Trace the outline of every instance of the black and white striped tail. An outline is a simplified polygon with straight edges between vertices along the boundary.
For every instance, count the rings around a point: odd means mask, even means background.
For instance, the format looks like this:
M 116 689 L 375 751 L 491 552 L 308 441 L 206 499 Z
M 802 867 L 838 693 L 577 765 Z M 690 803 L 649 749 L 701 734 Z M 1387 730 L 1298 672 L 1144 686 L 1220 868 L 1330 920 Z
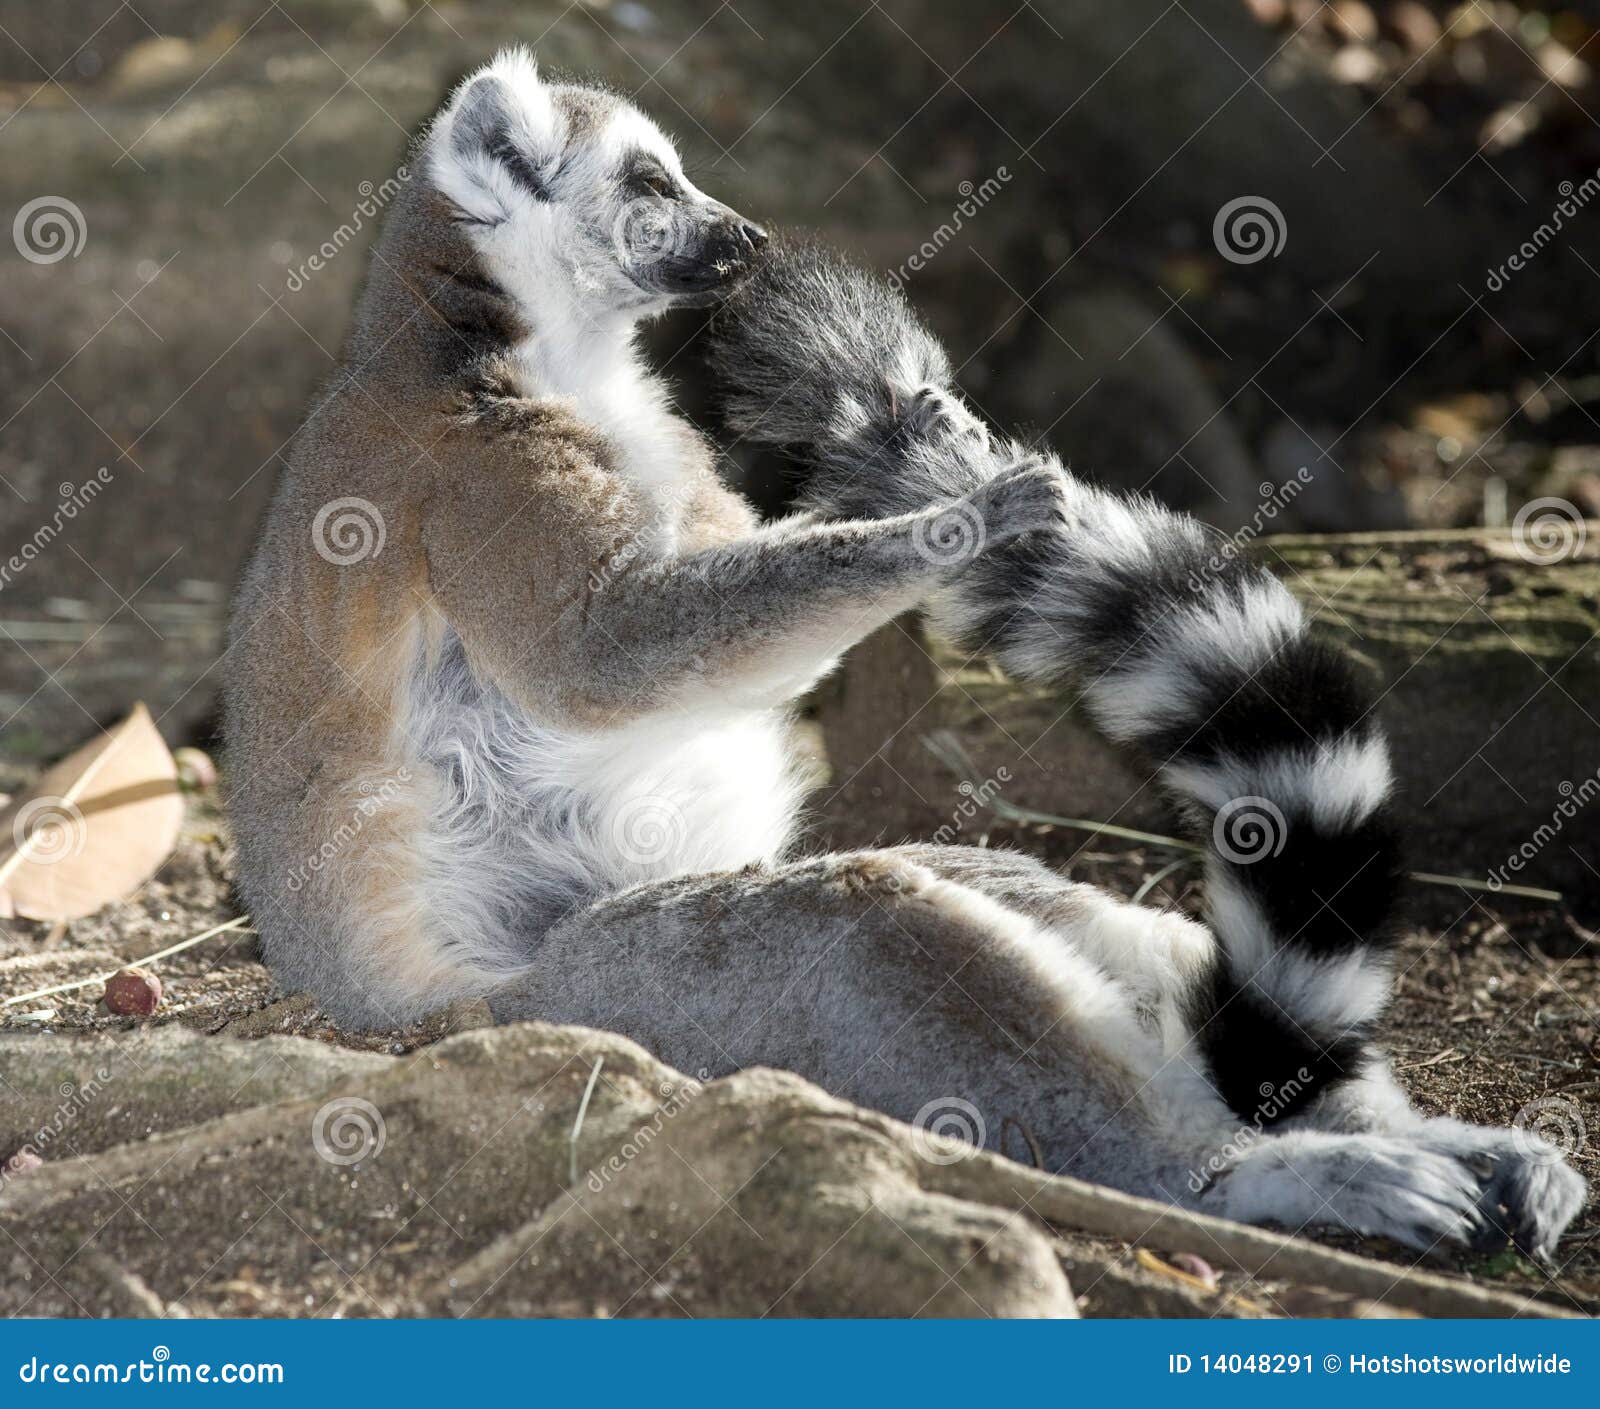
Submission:
M 934 629 L 968 651 L 990 654 L 1012 677 L 1078 689 L 1086 711 L 1108 738 L 1145 756 L 1206 854 L 1208 912 L 1221 954 L 1192 996 L 1192 1024 L 1220 1091 L 1240 1117 L 1270 1125 L 1304 1108 L 1330 1086 L 1362 1072 L 1370 1031 L 1390 997 L 1391 914 L 1400 878 L 1387 746 L 1366 693 L 1343 654 L 1312 638 L 1299 604 L 1275 578 L 1213 541 L 1201 524 L 1140 497 L 1116 495 L 1072 480 L 1068 498 L 1073 521 L 1064 533 L 1028 536 L 982 557 L 929 611 Z M 835 516 L 881 517 L 957 496 L 1025 452 L 1017 445 L 926 432 L 916 408 L 941 395 L 963 414 L 943 350 L 892 288 L 820 250 L 790 248 L 777 251 L 716 321 L 712 358 L 724 386 L 729 423 L 741 438 L 785 450 L 808 464 L 807 506 Z

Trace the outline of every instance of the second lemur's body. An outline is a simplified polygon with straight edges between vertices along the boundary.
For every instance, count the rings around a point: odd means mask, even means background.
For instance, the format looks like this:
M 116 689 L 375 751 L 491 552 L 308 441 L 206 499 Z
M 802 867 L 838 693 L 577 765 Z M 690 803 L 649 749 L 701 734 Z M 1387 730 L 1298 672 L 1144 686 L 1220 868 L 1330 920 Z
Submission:
M 414 179 L 390 211 L 343 363 L 298 438 L 237 601 L 227 675 L 230 790 L 242 890 L 275 973 L 348 1021 L 398 1023 L 460 995 L 485 994 L 496 1014 L 616 1028 L 688 1071 L 778 1064 L 907 1120 L 943 1097 L 972 1102 L 996 1142 L 1006 1115 L 1023 1120 L 1051 1167 L 1249 1220 L 1334 1223 L 1427 1244 L 1513 1234 L 1546 1248 L 1582 1199 L 1575 1175 L 1509 1134 L 1415 1117 L 1364 1044 L 1386 963 L 1366 950 L 1335 960 L 1296 948 L 1271 889 L 1215 872 L 1248 946 L 1227 948 L 1195 922 L 1122 904 L 1019 856 L 928 846 L 805 859 L 791 846 L 802 785 L 787 711 L 851 644 L 906 610 L 930 604 L 965 631 L 986 599 L 1009 622 L 1018 569 L 1093 540 L 1138 605 L 1138 572 L 1163 568 L 1137 511 L 1098 520 L 1054 464 L 952 451 L 969 433 L 917 399 L 924 372 L 897 353 L 895 313 L 857 331 L 825 306 L 786 352 L 759 327 L 749 342 L 820 376 L 865 377 L 927 450 L 921 462 L 964 465 L 951 484 L 907 474 L 893 505 L 877 495 L 764 526 L 714 475 L 709 451 L 633 353 L 639 319 L 736 279 L 765 236 L 689 184 L 660 131 L 612 95 L 541 83 L 526 57 L 508 54 L 461 86 L 422 139 Z M 1243 776 L 1356 859 L 1387 778 L 1380 751 L 1360 780 L 1293 770 L 1248 764 Z M 1300 630 L 1280 603 L 1227 589 L 1200 613 L 1222 665 Z M 1240 1099 L 1266 1079 L 1293 1084 L 1271 1133 L 1239 1143 Z M 1108 727 L 1166 709 L 1153 684 L 1167 664 L 1150 660 L 1107 707 Z M 1230 758 L 1227 737 L 1167 781 L 1205 808 Z M 1027 673 L 1049 644 L 1039 633 L 1008 645 Z M 1114 610 L 1083 639 L 1104 650 L 1120 627 Z M 1231 1011 L 1246 1040 L 1219 1044 L 1217 1019 Z M 1156 721 L 1175 730 L 1200 695 Z

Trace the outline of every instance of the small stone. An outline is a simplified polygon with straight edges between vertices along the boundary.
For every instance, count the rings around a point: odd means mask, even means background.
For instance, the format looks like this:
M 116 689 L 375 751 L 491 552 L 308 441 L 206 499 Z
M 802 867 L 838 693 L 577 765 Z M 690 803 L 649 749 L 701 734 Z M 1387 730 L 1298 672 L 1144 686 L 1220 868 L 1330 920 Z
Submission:
M 1378 23 L 1371 9 L 1359 0 L 1337 0 L 1323 12 L 1325 25 L 1340 38 L 1355 42 L 1370 43 L 1377 39 L 1379 31 Z
M 183 747 L 174 751 L 173 757 L 177 770 L 180 787 L 187 791 L 201 791 L 213 787 L 217 781 L 217 771 L 213 759 L 201 749 L 190 747 Z
M 1217 1272 L 1203 1259 L 1193 1253 L 1177 1253 L 1170 1257 L 1170 1265 L 1204 1282 L 1209 1286 L 1215 1287 L 1219 1281 Z
M 120 1015 L 151 1016 L 156 1010 L 162 998 L 162 984 L 158 977 L 144 969 L 134 966 L 120 971 L 106 982 L 104 1000 L 109 1012 Z
M 1439 42 L 1442 31 L 1438 19 L 1427 7 L 1415 0 L 1401 0 L 1387 9 L 1383 22 L 1412 53 L 1423 54 Z

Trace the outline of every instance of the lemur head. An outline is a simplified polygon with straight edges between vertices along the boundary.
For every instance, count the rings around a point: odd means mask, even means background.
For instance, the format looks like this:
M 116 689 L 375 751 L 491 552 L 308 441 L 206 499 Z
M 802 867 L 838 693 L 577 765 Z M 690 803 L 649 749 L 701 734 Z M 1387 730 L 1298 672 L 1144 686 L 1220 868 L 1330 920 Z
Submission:
M 678 304 L 706 302 L 742 275 L 767 237 L 761 228 L 690 184 L 672 143 L 649 118 L 623 99 L 602 89 L 543 82 L 527 50 L 506 50 L 459 86 L 424 137 L 424 171 L 455 209 L 454 216 L 496 282 L 530 310 L 564 292 L 593 315 L 619 314 L 637 319 Z

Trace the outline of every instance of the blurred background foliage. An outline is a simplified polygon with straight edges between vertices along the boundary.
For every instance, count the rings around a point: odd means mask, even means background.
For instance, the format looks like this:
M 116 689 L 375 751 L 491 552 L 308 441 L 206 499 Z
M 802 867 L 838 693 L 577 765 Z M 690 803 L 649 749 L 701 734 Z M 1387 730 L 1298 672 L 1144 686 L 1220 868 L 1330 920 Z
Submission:
M 98 475 L 105 488 L 0 588 L 5 763 L 28 766 L 145 696 L 173 739 L 206 731 L 226 596 L 309 394 L 334 367 L 374 223 L 362 214 L 447 86 L 503 42 L 527 41 L 547 68 L 601 79 L 634 97 L 678 137 L 700 184 L 763 220 L 819 231 L 885 271 L 902 271 L 909 294 L 949 344 L 973 399 L 996 420 L 1052 442 L 1084 473 L 1153 492 L 1228 529 L 1267 519 L 1274 532 L 1502 524 L 1528 499 L 1553 494 L 1600 514 L 1600 201 L 1600 92 L 1596 5 L 1422 0 L 1004 0 L 997 4 L 759 0 L 454 0 L 0 0 L 0 176 L 7 219 L 42 195 L 69 199 L 84 220 L 78 253 L 39 263 L 0 241 L 0 561 L 35 539 L 73 489 Z M 1213 230 L 1219 210 L 1242 196 L 1268 202 L 1279 218 L 1275 254 L 1230 259 Z M 679 381 L 684 405 L 713 425 L 689 316 L 651 330 L 652 351 Z M 729 467 L 769 509 L 782 504 L 783 480 L 736 449 Z M 1543 238 L 1563 199 L 1577 209 Z

